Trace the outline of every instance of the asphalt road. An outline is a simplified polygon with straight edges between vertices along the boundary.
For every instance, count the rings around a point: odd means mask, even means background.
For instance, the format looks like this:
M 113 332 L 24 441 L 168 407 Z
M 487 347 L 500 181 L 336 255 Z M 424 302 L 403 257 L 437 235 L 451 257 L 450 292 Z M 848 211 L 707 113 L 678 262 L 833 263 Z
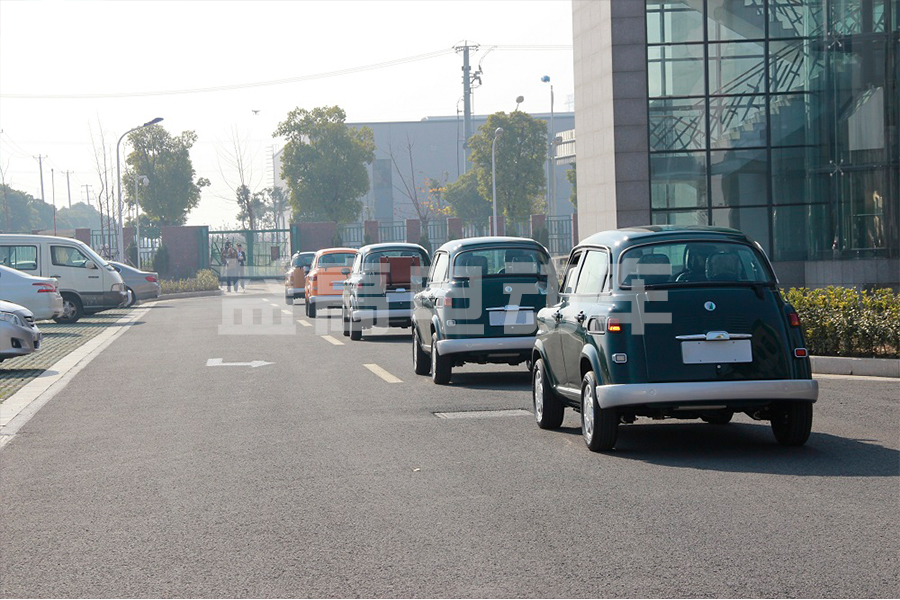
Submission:
M 534 597 L 900 597 L 900 451 L 900 382 L 823 377 L 811 437 L 805 448 L 780 448 L 767 424 L 741 417 L 728 426 L 642 420 L 621 428 L 616 451 L 601 456 L 584 448 L 575 414 L 568 414 L 562 432 L 545 432 L 515 409 L 530 409 L 530 381 L 524 367 L 465 367 L 454 372 L 453 385 L 442 388 L 412 373 L 410 341 L 405 330 L 352 343 L 341 335 L 339 317 L 304 327 L 302 305 L 289 318 L 279 297 L 231 296 L 159 303 L 83 370 L 0 451 L 0 595 L 7 597 L 267 597 L 271 596 Z M 269 361 L 266 366 L 205 366 L 214 357 L 227 362 Z M 402 381 L 390 384 L 364 365 L 375 364 Z M 467 418 L 438 418 L 435 412 L 510 411 L 466 414 Z M 285 319 L 280 325 L 264 326 L 273 313 Z M 333 323 L 332 344 L 319 329 Z M 234 305 L 240 305 L 240 325 L 234 325 Z

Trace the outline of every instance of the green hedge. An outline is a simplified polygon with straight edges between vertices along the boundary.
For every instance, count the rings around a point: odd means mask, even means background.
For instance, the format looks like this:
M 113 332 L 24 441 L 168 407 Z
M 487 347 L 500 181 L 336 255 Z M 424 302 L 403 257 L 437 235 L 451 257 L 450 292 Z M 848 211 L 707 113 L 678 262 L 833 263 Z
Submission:
M 190 279 L 170 280 L 160 279 L 161 293 L 164 294 L 203 291 L 219 290 L 219 279 L 216 273 L 211 270 L 205 269 L 197 272 L 196 276 Z
M 822 289 L 792 288 L 786 293 L 786 299 L 795 307 L 800 317 L 810 354 L 826 356 L 871 357 L 890 358 L 900 356 L 900 294 L 896 294 L 889 289 L 882 289 L 869 292 L 834 286 Z

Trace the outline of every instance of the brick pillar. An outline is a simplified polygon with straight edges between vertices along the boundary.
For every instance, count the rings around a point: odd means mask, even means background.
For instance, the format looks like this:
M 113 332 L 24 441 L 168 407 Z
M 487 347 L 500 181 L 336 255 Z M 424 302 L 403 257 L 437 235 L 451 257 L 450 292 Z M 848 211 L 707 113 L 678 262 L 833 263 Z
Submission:
M 447 220 L 447 237 L 448 241 L 462 238 L 462 218 L 450 217 Z
M 534 214 L 530 216 L 531 224 L 531 230 L 533 236 L 540 231 L 546 227 L 546 215 L 542 214 Z
M 204 226 L 163 226 L 161 230 L 161 244 L 166 247 L 169 257 L 169 273 L 160 273 L 161 276 L 174 279 L 192 277 L 196 274 L 197 270 L 208 264 L 208 256 L 203 255 L 208 252 L 208 246 L 203 243 L 203 237 L 208 235 L 208 228 Z M 131 239 L 126 236 L 125 240 L 126 246 Z
M 89 246 L 91 246 L 91 228 L 76 228 L 75 233 L 75 238 Z
M 379 243 L 379 226 L 378 221 L 372 220 L 365 220 L 364 223 L 364 232 L 365 236 L 369 239 L 369 243 Z
M 406 219 L 405 223 L 406 225 L 406 237 L 408 243 L 418 243 L 421 236 L 421 222 L 417 219 Z
M 337 231 L 337 225 L 333 222 L 322 222 L 314 223 L 304 222 L 295 224 L 299 243 L 299 251 L 306 252 L 311 251 L 315 251 L 332 246 L 332 241 Z
M 497 236 L 505 236 L 505 220 L 503 215 L 498 215 L 497 222 Z M 489 230 L 491 233 L 493 230 L 493 218 L 492 216 L 488 218 Z

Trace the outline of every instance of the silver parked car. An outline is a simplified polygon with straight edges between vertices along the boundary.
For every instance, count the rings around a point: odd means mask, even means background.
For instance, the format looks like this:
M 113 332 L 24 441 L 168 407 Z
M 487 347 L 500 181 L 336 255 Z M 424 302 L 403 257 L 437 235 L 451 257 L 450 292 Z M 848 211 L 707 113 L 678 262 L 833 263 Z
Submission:
M 0 299 L 23 306 L 32 311 L 34 317 L 37 321 L 52 319 L 63 315 L 64 309 L 63 300 L 58 290 L 56 279 L 52 278 L 36 277 L 15 269 L 0 265 Z
M 10 358 L 29 354 L 39 349 L 41 344 L 42 334 L 34 323 L 34 317 L 32 312 L 24 307 L 10 302 L 0 301 L 0 361 Z
M 161 287 L 159 283 L 158 273 L 143 271 L 129 265 L 113 261 L 110 261 L 110 265 L 120 274 L 125 284 L 128 295 L 128 300 L 125 306 L 132 306 L 137 302 L 157 298 L 160 294 Z

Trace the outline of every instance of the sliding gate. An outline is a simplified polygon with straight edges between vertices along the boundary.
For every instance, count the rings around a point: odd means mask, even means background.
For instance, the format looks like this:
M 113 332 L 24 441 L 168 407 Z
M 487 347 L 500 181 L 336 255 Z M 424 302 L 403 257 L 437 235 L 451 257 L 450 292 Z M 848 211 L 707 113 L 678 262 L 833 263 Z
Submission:
M 223 257 L 227 241 L 234 246 L 241 244 L 248 258 L 242 277 L 249 279 L 261 279 L 282 278 L 287 268 L 291 253 L 291 229 L 271 229 L 269 230 L 247 230 L 209 231 L 210 268 L 217 272 L 221 278 L 223 274 L 225 261 Z

